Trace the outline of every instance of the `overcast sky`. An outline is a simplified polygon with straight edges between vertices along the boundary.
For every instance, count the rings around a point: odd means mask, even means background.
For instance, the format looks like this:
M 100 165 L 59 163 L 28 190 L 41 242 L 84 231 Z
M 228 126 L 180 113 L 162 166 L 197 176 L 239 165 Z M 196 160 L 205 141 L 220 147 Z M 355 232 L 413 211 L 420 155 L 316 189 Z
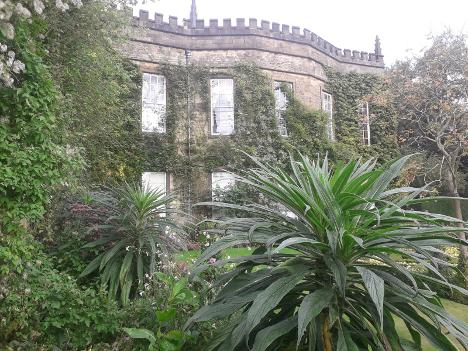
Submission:
M 255 18 L 309 29 L 339 48 L 373 52 L 375 36 L 380 36 L 387 66 L 396 60 L 404 58 L 412 53 L 416 54 L 427 45 L 427 36 L 432 33 L 437 34 L 449 26 L 453 31 L 468 33 L 468 0 L 354 0 L 324 0 L 320 1 L 300 0 L 273 1 L 269 0 L 197 0 L 198 19 L 205 19 L 206 26 L 209 19 L 238 18 Z M 191 0 L 156 0 L 153 2 L 149 1 L 135 9 L 135 15 L 140 7 L 150 11 L 150 18 L 154 18 L 154 12 L 163 13 L 165 22 L 170 14 L 180 19 L 189 17 Z

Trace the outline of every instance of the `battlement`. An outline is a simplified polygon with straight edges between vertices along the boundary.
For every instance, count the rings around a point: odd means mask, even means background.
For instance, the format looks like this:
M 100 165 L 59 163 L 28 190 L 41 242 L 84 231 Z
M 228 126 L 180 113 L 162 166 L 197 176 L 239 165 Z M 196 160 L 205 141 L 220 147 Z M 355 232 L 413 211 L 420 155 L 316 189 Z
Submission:
M 224 19 L 221 23 L 216 19 L 210 19 L 207 26 L 204 19 L 197 19 L 195 26 L 191 25 L 190 20 L 184 19 L 180 22 L 177 17 L 170 16 L 167 22 L 164 21 L 164 16 L 156 12 L 155 19 L 149 19 L 149 15 L 148 11 L 140 10 L 139 15 L 133 18 L 134 25 L 141 26 L 152 30 L 165 32 L 194 37 L 199 36 L 259 36 L 308 45 L 329 56 L 340 62 L 353 64 L 357 64 L 376 67 L 384 67 L 383 55 L 381 54 L 380 43 L 373 53 L 347 49 L 342 49 L 335 46 L 310 30 L 294 26 L 261 20 L 251 18 L 247 20 L 242 18 L 236 19 L 235 23 L 230 19 Z

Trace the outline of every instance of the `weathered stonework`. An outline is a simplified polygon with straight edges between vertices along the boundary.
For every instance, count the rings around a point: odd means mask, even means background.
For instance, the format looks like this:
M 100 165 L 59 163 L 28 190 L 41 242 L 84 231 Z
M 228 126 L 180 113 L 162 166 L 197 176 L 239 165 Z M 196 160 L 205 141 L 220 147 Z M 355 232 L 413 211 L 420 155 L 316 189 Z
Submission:
M 293 83 L 295 94 L 306 106 L 320 109 L 320 92 L 326 81 L 324 67 L 328 66 L 343 72 L 352 72 L 382 74 L 384 67 L 379 41 L 374 53 L 338 48 L 311 31 L 264 21 L 237 19 L 234 24 L 229 18 L 222 21 L 210 20 L 207 27 L 204 20 L 192 19 L 193 27 L 190 20 L 184 20 L 181 25 L 176 17 L 169 17 L 169 22 L 164 22 L 162 14 L 155 14 L 155 20 L 150 20 L 148 12 L 140 10 L 139 17 L 133 17 L 133 25 L 140 30 L 134 30 L 133 39 L 125 49 L 126 54 L 141 67 L 142 71 L 155 72 L 155 68 L 158 63 L 184 64 L 186 60 L 186 53 L 190 52 L 191 62 L 203 64 L 213 68 L 227 68 L 239 63 L 253 63 L 274 79 Z
M 196 19 L 196 10 L 192 7 L 191 19 L 180 23 L 176 17 L 169 17 L 169 22 L 164 22 L 162 14 L 156 14 L 154 20 L 150 20 L 148 12 L 140 11 L 139 16 L 133 18 L 132 39 L 124 49 L 125 54 L 140 67 L 141 72 L 157 73 L 161 64 L 173 64 L 184 65 L 191 63 L 203 65 L 219 73 L 241 63 L 251 63 L 258 67 L 274 81 L 292 82 L 295 97 L 309 108 L 321 109 L 321 94 L 326 82 L 325 67 L 330 67 L 341 72 L 351 72 L 381 74 L 385 69 L 379 41 L 373 53 L 338 48 L 309 30 L 264 21 L 237 19 L 234 24 L 229 18 L 222 21 L 210 20 L 206 26 L 205 21 Z M 191 146 L 196 149 L 202 145 L 209 145 L 215 137 L 210 136 L 210 112 L 201 101 L 194 101 L 186 115 L 182 116 L 177 126 L 176 141 L 180 153 L 187 153 Z M 181 200 L 189 205 L 193 199 L 205 199 L 211 195 L 211 178 L 209 173 L 199 172 L 192 176 L 192 188 L 180 196 Z M 171 175 L 170 186 L 172 190 L 183 188 L 183 180 Z M 149 169 L 146 171 L 164 171 L 161 169 Z

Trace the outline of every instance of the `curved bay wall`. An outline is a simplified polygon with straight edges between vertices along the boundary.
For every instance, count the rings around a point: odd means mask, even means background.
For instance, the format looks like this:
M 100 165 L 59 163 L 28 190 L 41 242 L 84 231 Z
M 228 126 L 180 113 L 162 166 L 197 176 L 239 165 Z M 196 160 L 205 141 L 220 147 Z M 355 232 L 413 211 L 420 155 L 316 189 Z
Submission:
M 229 67 L 241 62 L 254 63 L 275 80 L 287 81 L 293 83 L 296 96 L 307 105 L 313 107 L 320 107 L 320 92 L 326 80 L 324 67 L 329 66 L 339 71 L 381 74 L 384 68 L 383 56 L 365 52 L 338 48 L 309 30 L 264 21 L 237 19 L 235 25 L 229 20 L 223 20 L 222 25 L 216 20 L 210 20 L 207 27 L 204 20 L 198 20 L 195 28 L 190 28 L 187 20 L 181 25 L 176 17 L 169 17 L 169 22 L 164 22 L 162 14 L 156 14 L 154 20 L 150 19 L 147 11 L 140 11 L 139 17 L 134 17 L 133 22 L 135 29 L 132 40 L 124 50 L 129 57 L 140 65 L 143 70 L 154 70 L 156 65 L 161 62 L 185 64 L 187 50 L 191 51 L 191 60 L 219 69 Z
M 133 18 L 132 39 L 123 49 L 124 53 L 137 64 L 142 72 L 158 72 L 159 63 L 186 64 L 186 53 L 190 52 L 189 58 L 194 63 L 200 63 L 214 69 L 219 72 L 239 63 L 252 63 L 259 67 L 273 80 L 293 83 L 294 96 L 302 101 L 305 105 L 317 109 L 321 107 L 321 92 L 325 87 L 326 79 L 324 67 L 329 66 L 341 72 L 352 72 L 381 74 L 384 68 L 383 55 L 340 49 L 305 28 L 302 32 L 299 28 L 263 21 L 238 19 L 235 24 L 228 20 L 224 20 L 221 25 L 217 20 L 210 20 L 207 27 L 202 19 L 197 22 L 195 28 L 191 28 L 187 20 L 181 25 L 176 17 L 170 17 L 168 22 L 164 22 L 162 15 L 156 13 L 155 20 L 150 20 L 147 12 L 141 11 L 139 17 Z M 177 145 L 183 145 L 178 152 L 185 153 L 185 145 L 190 144 L 188 148 L 207 143 L 211 143 L 213 139 L 210 135 L 210 113 L 206 109 L 202 100 L 195 100 L 191 111 L 182 112 L 176 131 Z M 210 199 L 210 174 L 194 174 L 192 180 L 191 197 L 198 199 Z M 174 175 L 171 179 L 171 187 L 183 189 L 185 180 Z M 149 169 L 146 171 L 162 171 L 157 169 Z M 148 155 L 153 151 L 149 150 Z

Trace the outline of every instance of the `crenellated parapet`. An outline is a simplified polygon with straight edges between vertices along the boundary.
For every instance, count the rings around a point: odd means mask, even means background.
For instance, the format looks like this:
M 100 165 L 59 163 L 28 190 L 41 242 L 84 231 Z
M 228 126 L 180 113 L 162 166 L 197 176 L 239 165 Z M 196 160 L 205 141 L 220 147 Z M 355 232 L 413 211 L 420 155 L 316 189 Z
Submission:
M 177 17 L 171 16 L 166 23 L 162 14 L 156 13 L 154 20 L 149 18 L 149 12 L 141 10 L 138 17 L 133 18 L 134 24 L 140 26 L 156 31 L 169 33 L 192 37 L 229 36 L 258 36 L 307 45 L 311 47 L 341 63 L 357 64 L 379 68 L 384 68 L 384 62 L 383 57 L 380 47 L 380 42 L 376 43 L 375 49 L 373 53 L 362 51 L 338 48 L 323 38 L 308 29 L 302 29 L 299 27 L 262 20 L 238 18 L 234 23 L 231 19 L 225 19 L 221 21 L 217 19 L 211 19 L 207 22 L 201 18 L 194 21 L 184 19 L 181 23 Z

